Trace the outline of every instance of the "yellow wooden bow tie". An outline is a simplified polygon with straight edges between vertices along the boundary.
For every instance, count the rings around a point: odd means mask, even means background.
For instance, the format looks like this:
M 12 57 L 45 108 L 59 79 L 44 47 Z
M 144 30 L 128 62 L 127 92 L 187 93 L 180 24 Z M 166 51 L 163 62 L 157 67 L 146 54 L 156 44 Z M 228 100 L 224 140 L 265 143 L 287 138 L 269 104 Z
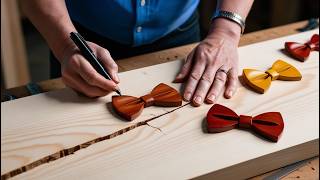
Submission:
M 271 81 L 276 80 L 292 81 L 296 81 L 301 80 L 302 77 L 300 73 L 296 68 L 289 64 L 281 60 L 277 60 L 272 66 L 270 69 L 265 72 L 253 69 L 243 69 L 243 78 L 245 83 L 247 84 L 256 91 L 260 93 L 263 93 L 270 87 Z

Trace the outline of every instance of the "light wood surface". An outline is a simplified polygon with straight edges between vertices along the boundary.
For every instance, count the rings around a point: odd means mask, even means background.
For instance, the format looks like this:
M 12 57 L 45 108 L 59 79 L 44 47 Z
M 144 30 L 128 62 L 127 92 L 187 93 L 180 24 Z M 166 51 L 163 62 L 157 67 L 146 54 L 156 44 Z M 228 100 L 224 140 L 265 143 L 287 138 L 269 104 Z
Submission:
M 30 76 L 28 67 L 27 63 L 27 59 L 22 30 L 20 22 L 20 18 L 17 1 L 15 0 L 1 0 L 1 60 L 2 70 L 6 88 L 10 88 L 23 85 L 30 81 Z
M 119 68 L 120 72 L 146 66 L 147 63 L 151 64 L 161 63 L 174 60 L 178 58 L 184 57 L 195 45 L 188 45 L 148 54 L 130 58 L 119 61 L 118 62 L 119 65 L 126 67 L 127 68 Z M 246 34 L 242 36 L 240 42 L 240 46 L 254 43 L 267 40 L 276 38 L 291 34 L 297 33 L 297 29 L 302 27 L 307 24 L 306 20 L 301 22 L 299 22 L 286 25 L 263 30 Z M 319 179 L 319 167 L 316 162 L 320 158 L 315 158 L 317 159 L 311 161 L 312 167 L 306 166 L 298 169 L 293 173 L 297 174 L 296 179 L 308 176 L 313 175 L 311 179 Z M 60 78 L 58 79 L 50 80 L 39 82 L 38 84 L 44 92 L 49 91 L 57 90 L 65 87 Z M 14 95 L 18 98 L 28 96 L 30 95 L 25 86 L 22 86 L 9 89 L 8 92 Z M 274 171 L 256 177 L 256 179 L 262 179 L 266 175 L 270 174 Z M 132 64 L 131 62 L 136 60 L 136 63 Z M 1 91 L 2 97 L 3 101 L 3 91 Z M 127 61 L 130 66 L 126 65 Z M 152 58 L 152 61 L 148 60 Z M 288 179 L 287 177 L 283 179 Z M 137 66 L 133 65 L 137 64 Z
M 2 162 L 1 174 L 31 163 L 65 149 L 71 150 L 78 145 L 97 138 L 97 142 L 70 155 L 57 155 L 53 157 L 64 156 L 49 163 L 45 163 L 15 177 L 19 179 L 36 179 L 45 176 L 52 179 L 99 177 L 120 179 L 132 177 L 139 179 L 159 178 L 164 179 L 172 178 L 177 179 L 199 177 L 203 179 L 215 177 L 224 177 L 224 179 L 247 178 L 309 157 L 318 155 L 319 120 L 318 111 L 318 102 L 319 98 L 318 79 L 319 61 L 318 54 L 313 53 L 308 61 L 304 63 L 293 60 L 280 52 L 285 39 L 304 41 L 319 30 L 244 47 L 239 49 L 240 61 L 240 69 L 247 67 L 266 69 L 278 58 L 285 60 L 299 69 L 304 76 L 301 82 L 273 82 L 268 92 L 263 95 L 257 94 L 241 86 L 236 95 L 231 101 L 220 97 L 219 103 L 229 106 L 237 112 L 243 114 L 254 115 L 267 111 L 279 111 L 283 114 L 286 126 L 283 135 L 278 143 L 271 143 L 249 132 L 241 130 L 234 130 L 219 134 L 208 134 L 203 132 L 203 120 L 210 105 L 206 105 L 196 108 L 187 105 L 158 118 L 152 119 L 173 109 L 171 108 L 148 107 L 144 110 L 142 116 L 130 123 L 121 121 L 110 112 L 110 108 L 106 102 L 110 102 L 110 96 L 94 100 L 77 97 L 75 93 L 67 89 L 47 93 L 3 103 L 1 107 L 2 113 L 1 118 Z M 161 82 L 170 84 L 178 89 L 180 85 L 171 83 L 180 66 L 180 61 L 166 63 L 120 74 L 121 83 L 120 87 L 127 94 L 139 96 L 149 91 L 156 85 Z M 127 127 L 134 128 L 124 134 L 116 133 Z M 98 137 L 108 136 L 112 139 L 102 140 Z M 132 79 L 136 80 L 135 87 L 132 83 Z
M 1 161 L 4 165 L 1 170 L 2 174 L 20 167 L 22 164 L 26 165 L 42 158 L 53 154 L 63 149 L 68 149 L 96 138 L 109 135 L 127 127 L 134 126 L 137 122 L 157 116 L 173 108 L 160 109 L 156 107 L 146 108 L 141 116 L 131 123 L 121 120 L 110 113 L 110 103 L 105 103 L 111 101 L 111 96 L 99 99 L 89 99 L 85 97 L 80 97 L 72 91 L 67 88 L 62 90 L 49 92 L 45 94 L 41 94 L 3 103 L 1 107 L 2 113 L 1 120 L 2 130 L 2 156 Z M 119 75 L 122 80 L 122 84 L 121 88 L 127 94 L 139 96 L 148 93 L 156 85 L 162 82 L 169 84 L 173 79 L 167 79 L 163 76 L 160 69 L 154 67 L 147 71 L 139 70 L 139 72 L 127 72 Z M 148 73 L 153 72 L 158 72 L 157 76 L 161 76 L 164 78 L 159 78 L 153 75 L 151 79 Z M 132 78 L 136 80 L 136 85 L 132 85 Z M 23 110 L 21 113 L 15 113 L 16 109 Z M 144 82 L 151 82 L 144 86 L 139 86 L 139 84 L 147 84 Z M 18 128 L 21 133 L 14 135 Z M 6 120 L 9 117 L 18 121 Z M 37 113 L 32 110 L 37 108 Z M 173 86 L 178 87 L 178 83 Z M 35 147 L 31 144 L 37 144 Z M 49 113 L 54 111 L 54 114 Z

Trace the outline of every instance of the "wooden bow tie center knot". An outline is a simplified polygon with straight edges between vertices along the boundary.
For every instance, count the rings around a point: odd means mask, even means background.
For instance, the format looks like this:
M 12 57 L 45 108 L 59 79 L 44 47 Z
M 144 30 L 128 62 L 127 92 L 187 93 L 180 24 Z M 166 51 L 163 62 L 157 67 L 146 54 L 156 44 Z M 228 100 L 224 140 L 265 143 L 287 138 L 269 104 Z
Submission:
M 319 51 L 319 35 L 315 33 L 307 43 L 288 42 L 285 43 L 285 49 L 292 57 L 301 61 L 305 61 L 308 58 L 311 51 Z
M 310 50 L 317 50 L 317 47 L 319 51 L 319 42 L 318 44 L 310 43 L 306 43 L 303 45 L 307 46 Z
M 266 71 L 265 72 L 253 69 L 244 69 L 243 72 L 243 76 L 242 76 L 245 83 L 254 90 L 259 93 L 265 93 L 270 86 L 271 85 L 271 81 L 277 80 L 290 81 L 296 81 L 301 80 L 302 76 L 300 72 L 293 66 L 281 60 L 277 60 L 272 66 L 271 68 Z
M 139 98 L 131 96 L 124 95 L 122 96 L 113 96 L 112 99 L 112 105 L 116 113 L 120 116 L 127 120 L 131 121 L 138 117 L 142 112 L 142 110 L 146 107 L 153 106 L 172 107 L 181 106 L 182 104 L 182 98 L 178 91 L 171 87 L 165 84 L 162 83 L 158 85 L 150 92 L 152 93 L 139 97 Z
M 239 122 L 238 126 L 241 128 L 251 128 L 252 124 L 252 116 L 240 115 L 239 118 Z
M 272 69 L 270 69 L 265 72 L 270 76 L 271 76 L 271 80 L 273 81 L 277 79 L 278 79 L 279 75 L 279 74 L 276 70 Z
M 144 102 L 144 107 L 148 107 L 153 105 L 154 101 L 154 99 L 152 95 L 150 94 L 146 94 L 148 95 L 145 95 L 139 98 Z
M 206 120 L 207 120 L 207 124 L 208 132 L 213 133 L 218 133 L 228 131 L 235 128 L 241 128 L 250 129 L 262 136 L 272 141 L 277 142 L 283 130 L 284 126 L 283 120 L 281 114 L 278 112 L 271 112 L 263 113 L 254 117 L 245 115 L 237 115 L 235 112 L 228 108 L 219 104 L 214 104 L 208 112 Z

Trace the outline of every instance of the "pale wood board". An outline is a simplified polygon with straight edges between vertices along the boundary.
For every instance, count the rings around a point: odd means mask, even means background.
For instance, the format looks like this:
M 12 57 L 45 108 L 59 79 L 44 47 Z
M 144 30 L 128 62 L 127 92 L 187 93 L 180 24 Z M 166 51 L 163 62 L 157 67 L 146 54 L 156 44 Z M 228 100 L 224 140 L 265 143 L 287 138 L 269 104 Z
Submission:
M 64 89 L 6 102 L 1 104 L 1 164 L 1 174 L 5 173 L 12 170 L 64 149 L 78 145 L 99 137 L 108 135 L 119 130 L 130 126 L 139 122 L 162 114 L 175 108 L 150 107 L 145 109 L 141 115 L 134 122 L 128 122 L 120 118 L 112 112 L 111 101 L 111 95 L 98 99 L 90 99 L 83 97 L 79 97 L 76 93 L 69 89 Z M 167 79 L 174 76 L 177 66 L 170 66 L 170 70 L 165 64 L 162 68 L 155 66 L 137 71 L 131 71 L 120 74 L 122 93 L 138 97 L 151 92 L 152 88 L 162 82 L 170 84 L 173 79 Z M 172 86 L 178 88 L 180 84 L 173 84 Z M 162 74 L 164 69 L 166 69 L 165 75 Z
M 278 163 L 279 167 L 302 158 L 310 157 L 318 154 L 317 144 L 319 136 L 319 126 L 318 103 L 319 99 L 318 80 L 319 60 L 317 52 L 311 54 L 310 58 L 304 63 L 299 62 L 288 57 L 280 51 L 286 40 L 305 42 L 314 33 L 320 30 L 317 30 L 239 48 L 240 62 L 239 73 L 244 66 L 264 70 L 268 69 L 276 59 L 283 59 L 295 66 L 301 71 L 303 78 L 300 82 L 288 82 L 274 81 L 267 93 L 262 95 L 253 92 L 240 85 L 238 92 L 232 100 L 220 98 L 218 102 L 232 108 L 239 114 L 255 115 L 267 111 L 280 111 L 285 119 L 285 128 L 279 143 L 271 143 L 247 131 L 235 130 L 219 134 L 207 134 L 203 132 L 203 121 L 207 111 L 212 106 L 206 105 L 196 108 L 187 106 L 149 122 L 150 125 L 161 128 L 162 132 L 149 126 L 141 126 L 114 138 L 100 142 L 55 161 L 40 166 L 15 177 L 26 179 L 34 179 L 43 177 L 57 179 L 69 178 L 76 179 L 83 178 L 122 179 L 131 178 L 142 179 L 159 178 L 180 179 L 196 177 L 228 168 L 240 164 L 245 167 L 247 161 L 264 171 L 254 171 L 250 169 L 248 173 L 242 173 L 240 177 L 249 177 L 270 170 L 271 166 L 265 169 L 254 163 L 256 159 L 261 163 L 270 160 Z M 62 90 L 25 98 L 10 102 L 2 103 L 1 109 L 2 113 L 1 130 L 2 165 L 1 174 L 31 162 L 65 148 L 73 146 L 120 129 L 130 125 L 112 116 L 106 106 L 106 102 L 110 102 L 110 96 L 95 100 L 77 97 L 71 90 Z M 120 88 L 127 94 L 141 96 L 162 81 L 177 88 L 181 85 L 170 83 L 179 69 L 180 62 L 177 61 L 127 72 L 120 74 L 121 82 Z M 172 109 L 153 107 L 145 109 L 141 117 L 130 123 L 135 123 L 165 112 Z M 291 152 L 287 159 L 281 161 L 274 153 Z M 299 154 L 294 153 L 299 147 L 302 151 L 304 147 L 309 147 Z M 238 177 L 239 172 L 233 171 L 233 177 Z M 269 158 L 261 161 L 264 156 Z

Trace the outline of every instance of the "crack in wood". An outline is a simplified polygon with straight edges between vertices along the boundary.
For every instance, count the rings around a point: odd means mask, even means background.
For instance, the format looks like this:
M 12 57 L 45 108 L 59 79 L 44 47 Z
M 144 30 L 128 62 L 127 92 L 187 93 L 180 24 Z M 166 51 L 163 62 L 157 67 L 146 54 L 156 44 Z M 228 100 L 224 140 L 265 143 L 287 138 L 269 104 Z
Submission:
M 148 126 L 157 130 L 161 132 L 163 131 L 159 128 L 154 126 L 153 126 L 148 123 L 145 124 L 148 125 Z
M 123 134 L 131 130 L 141 126 L 146 125 L 152 128 L 154 128 L 162 132 L 160 128 L 152 126 L 147 122 L 149 122 L 163 116 L 173 112 L 191 103 L 187 103 L 183 105 L 159 115 L 140 122 L 120 130 L 108 135 L 100 137 L 97 138 L 73 147 L 65 149 L 63 149 L 53 154 L 44 157 L 36 161 L 30 163 L 24 166 L 10 171 L 2 175 L 1 176 L 1 180 L 4 180 L 15 176 L 28 171 L 43 164 L 45 164 L 62 158 L 73 154 L 77 151 L 88 147 L 99 142 L 113 138 Z

